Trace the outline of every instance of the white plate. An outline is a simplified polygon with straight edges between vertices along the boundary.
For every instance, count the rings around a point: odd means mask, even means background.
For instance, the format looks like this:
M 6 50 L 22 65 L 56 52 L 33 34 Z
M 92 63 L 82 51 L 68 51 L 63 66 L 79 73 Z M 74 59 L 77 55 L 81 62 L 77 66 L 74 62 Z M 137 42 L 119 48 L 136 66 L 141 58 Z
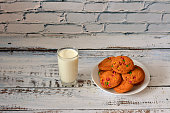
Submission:
M 144 70 L 145 74 L 145 78 L 144 82 L 140 85 L 134 86 L 132 90 L 128 92 L 124 93 L 118 93 L 113 90 L 113 88 L 111 89 L 105 89 L 101 86 L 100 82 L 100 78 L 98 74 L 98 69 L 99 71 L 98 67 L 98 64 L 94 67 L 91 74 L 92 78 L 92 79 L 97 86 L 104 91 L 108 93 L 110 93 L 116 95 L 131 95 L 139 92 L 145 89 L 149 83 L 150 81 L 150 74 L 148 70 L 144 65 L 137 61 L 132 59 L 135 65 L 139 66 Z

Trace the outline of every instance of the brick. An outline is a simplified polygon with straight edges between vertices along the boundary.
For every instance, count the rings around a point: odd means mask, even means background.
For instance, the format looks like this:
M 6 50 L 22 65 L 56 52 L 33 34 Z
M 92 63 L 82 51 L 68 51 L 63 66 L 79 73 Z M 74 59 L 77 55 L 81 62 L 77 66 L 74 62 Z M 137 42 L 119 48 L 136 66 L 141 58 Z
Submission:
M 5 33 L 0 33 L 0 37 L 8 37 L 10 40 L 12 36 L 12 38 L 17 37 L 25 37 L 27 35 L 25 34 L 21 34 L 11 33 L 7 33 L 3 32 Z
M 30 1 L 28 2 L 32 1 L 30 2 L 37 1 L 43 1 L 41 2 L 48 1 L 53 1 L 51 0 L 17 0 L 17 2 L 19 1 L 23 2 L 21 1 Z M 52 0 L 55 2 L 62 2 L 62 0 Z M 15 0 L 15 1 L 16 1 L 16 0 Z
M 165 14 L 163 18 L 163 22 L 170 22 L 170 14 Z
M 0 0 L 0 2 L 15 2 L 17 0 Z
M 106 4 L 102 3 L 87 3 L 86 5 L 85 3 L 85 7 L 84 10 L 88 12 L 101 12 L 105 10 Z
M 85 0 L 80 0 L 82 1 L 78 0 L 65 0 L 68 2 L 88 2 Z
M 44 27 L 44 25 L 42 24 L 9 24 L 8 23 L 7 32 L 20 33 L 31 33 L 43 31 Z
M 138 11 L 142 9 L 143 8 L 143 4 L 141 3 L 115 3 L 111 2 L 108 7 L 108 11 Z
M 7 22 L 5 23 L 12 22 L 16 22 L 20 20 L 22 20 L 22 15 L 20 14 L 0 14 L 0 22 Z
M 151 5 L 150 5 L 147 10 L 153 12 L 170 12 L 170 4 L 166 3 L 155 3 Z
M 135 13 L 131 14 L 128 14 L 127 17 L 127 21 L 130 22 L 161 22 L 161 16 L 163 15 L 159 14 L 147 13 L 148 14 L 144 13 L 146 14 L 140 13 Z
M 149 24 L 148 32 L 170 32 L 170 24 L 151 24 L 150 26 Z
M 43 2 L 42 7 L 43 10 L 50 11 L 78 11 L 76 12 L 81 11 L 83 10 L 83 3 L 69 2 Z
M 82 33 L 82 27 L 78 25 L 49 25 L 45 28 L 45 32 L 52 33 Z
M 36 2 L 15 2 L 13 3 L 1 3 L 1 9 L 5 11 L 6 12 L 13 12 L 20 11 L 24 11 L 32 9 L 37 9 L 40 5 L 40 3 Z
M 86 30 L 89 32 L 99 32 L 103 31 L 103 25 L 101 24 L 87 24 L 89 25 L 85 25 Z
M 93 22 L 96 20 L 96 15 L 91 13 L 68 13 L 67 16 L 67 22 L 70 23 L 80 23 Z
M 106 26 L 106 32 L 144 32 L 146 27 L 145 26 L 144 24 L 110 24 Z
M 26 20 L 25 18 L 24 22 L 33 23 L 60 23 L 60 20 L 64 20 L 64 17 L 60 17 L 61 15 L 62 14 L 50 13 L 31 13 L 26 15 Z
M 4 30 L 4 25 L 2 24 L 0 24 L 0 32 L 3 32 Z
M 101 14 L 99 18 L 99 22 L 103 22 L 101 23 L 108 22 L 123 22 L 125 18 L 125 14 L 119 14 L 115 13 L 117 14 L 104 13 L 102 14 Z

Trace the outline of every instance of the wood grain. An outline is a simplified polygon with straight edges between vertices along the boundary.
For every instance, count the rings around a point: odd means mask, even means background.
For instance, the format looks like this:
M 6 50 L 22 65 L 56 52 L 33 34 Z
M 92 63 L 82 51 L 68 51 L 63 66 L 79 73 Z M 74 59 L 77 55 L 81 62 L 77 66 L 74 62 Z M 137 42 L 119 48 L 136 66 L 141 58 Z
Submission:
M 60 48 L 66 46 L 72 46 L 76 47 L 80 49 L 116 49 L 143 48 L 170 48 L 170 39 L 169 41 L 170 35 L 158 35 L 160 34 L 154 35 L 141 34 L 129 35 L 114 35 L 116 34 L 105 35 L 99 34 L 101 35 L 92 36 L 88 35 L 64 36 L 46 36 L 41 38 L 39 37 L 31 37 L 27 38 L 23 37 L 10 37 L 5 37 L 5 36 L 0 38 L 0 48 L 1 50 L 8 49 L 13 49 L 11 48 L 19 49 L 23 49 L 27 50 L 34 49 L 40 50 L 45 49 L 55 49 Z
M 128 110 L 124 109 L 120 110 L 116 109 L 107 110 L 106 108 L 106 110 L 102 110 L 101 108 L 101 110 L 97 110 L 89 109 L 90 110 L 85 109 L 81 109 L 77 110 L 73 109 L 63 110 L 64 109 L 60 110 L 34 110 L 28 111 L 22 110 L 24 111 L 20 110 L 20 112 L 27 113 L 33 112 L 36 113 L 71 113 L 69 112 L 78 113 L 161 113 L 159 112 L 164 113 L 162 112 L 167 113 L 170 111 L 169 109 L 139 109 L 141 110 L 136 109 L 132 109 Z M 4 111 L 6 112 L 1 112 L 4 113 L 18 113 L 18 111 Z
M 59 80 L 58 73 L 58 69 L 56 51 L 45 52 L 31 51 L 22 51 L 4 52 L 0 52 L 0 110 L 4 111 L 7 110 L 33 111 L 42 110 L 52 110 L 52 112 L 58 111 L 59 112 L 66 112 L 70 110 L 72 112 L 85 112 L 86 110 L 89 112 L 120 112 L 115 109 L 124 110 L 121 112 L 135 112 L 139 110 L 139 112 L 169 112 L 170 100 L 170 80 L 169 76 L 170 72 L 169 68 L 170 66 L 170 49 L 152 49 L 144 50 L 140 50 L 79 50 L 79 75 L 78 84 L 71 88 L 66 88 L 61 85 Z M 112 55 L 115 56 L 121 55 L 125 55 L 137 60 L 144 64 L 149 70 L 151 74 L 151 80 L 149 85 L 146 89 L 139 93 L 134 95 L 128 96 L 116 96 L 106 93 L 102 91 L 92 82 L 90 74 L 92 67 L 104 58 Z M 149 111 L 145 111 L 146 107 Z
M 170 104 L 170 88 L 168 87 L 149 87 L 137 94 L 129 96 L 115 96 L 111 94 L 109 94 L 103 91 L 96 87 L 89 87 L 87 88 L 60 88 L 62 89 L 56 88 L 1 88 L 0 91 L 0 109 L 2 110 L 6 108 L 15 108 L 17 107 L 24 110 L 41 109 L 143 109 L 147 108 L 151 109 L 160 108 L 169 108 Z

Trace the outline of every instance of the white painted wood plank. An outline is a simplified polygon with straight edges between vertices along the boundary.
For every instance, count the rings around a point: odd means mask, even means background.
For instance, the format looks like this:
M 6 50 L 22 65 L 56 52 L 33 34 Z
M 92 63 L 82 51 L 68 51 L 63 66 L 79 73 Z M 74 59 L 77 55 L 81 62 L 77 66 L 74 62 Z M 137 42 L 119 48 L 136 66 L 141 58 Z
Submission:
M 24 52 L 20 51 L 22 52 L 0 52 L 0 87 L 62 87 L 59 80 L 58 73 L 58 67 L 56 53 L 54 52 Z M 79 78 L 78 85 L 74 87 L 95 87 L 91 79 L 91 77 L 90 73 L 93 66 L 106 57 L 110 56 L 114 56 L 125 55 L 137 60 L 145 65 L 148 69 L 151 75 L 151 80 L 149 86 L 170 86 L 170 53 L 170 49 L 155 49 L 151 50 L 80 50 L 79 52 L 80 56 L 79 61 Z
M 19 108 L 27 110 L 36 109 L 143 109 L 148 108 L 146 109 L 151 109 L 158 108 L 156 109 L 165 108 L 170 108 L 170 87 L 151 87 L 147 88 L 143 91 L 137 94 L 129 96 L 115 96 L 111 94 L 109 94 L 103 91 L 96 87 L 90 87 L 88 88 L 64 88 L 60 89 L 56 88 L 8 88 L 0 89 L 0 109 L 2 110 L 5 108 Z
M 119 109 L 105 110 L 91 110 L 93 109 L 88 110 L 84 109 L 80 110 L 70 109 L 72 110 L 39 110 L 23 111 L 4 111 L 1 113 L 19 113 L 17 112 L 22 113 L 28 113 L 32 112 L 37 113 L 161 113 L 159 112 L 164 113 L 169 113 L 170 111 L 170 109 L 139 109 L 141 110 L 137 109 L 127 109 L 129 110 L 123 109 L 121 109 L 117 110 Z
M 34 37 L 30 38 L 16 37 L 0 37 L 0 48 L 19 48 L 26 49 L 30 48 L 39 49 L 55 49 L 60 48 L 66 46 L 72 46 L 76 47 L 80 49 L 85 49 L 90 48 L 94 49 L 107 48 L 107 49 L 112 48 L 120 48 L 124 47 L 133 48 L 170 48 L 170 35 L 146 35 L 148 34 L 142 35 L 143 34 L 137 35 L 114 35 L 112 34 L 107 36 L 100 34 L 102 35 L 91 36 L 87 35 L 83 36 L 82 35 L 74 36 L 67 36 L 43 37 Z

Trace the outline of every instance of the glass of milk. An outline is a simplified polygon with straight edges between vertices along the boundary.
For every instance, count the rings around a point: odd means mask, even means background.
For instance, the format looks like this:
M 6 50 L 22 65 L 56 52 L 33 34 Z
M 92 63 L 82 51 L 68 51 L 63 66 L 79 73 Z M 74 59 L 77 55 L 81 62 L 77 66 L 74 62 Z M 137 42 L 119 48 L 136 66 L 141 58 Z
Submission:
M 75 84 L 76 84 L 78 75 L 78 49 L 71 47 L 64 47 L 66 48 L 62 48 L 58 49 L 57 53 L 58 57 L 58 62 L 59 74 L 61 81 L 62 85 L 67 86 L 71 86 Z

